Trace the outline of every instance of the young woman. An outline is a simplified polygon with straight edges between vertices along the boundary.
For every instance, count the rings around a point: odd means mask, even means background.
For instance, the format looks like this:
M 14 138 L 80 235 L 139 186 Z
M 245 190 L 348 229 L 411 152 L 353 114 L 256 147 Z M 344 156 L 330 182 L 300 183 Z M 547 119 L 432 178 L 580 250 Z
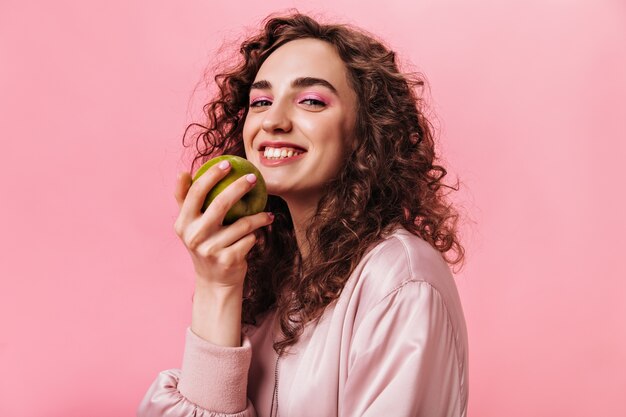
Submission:
M 244 156 L 261 170 L 270 195 L 266 211 L 223 226 L 222 221 L 228 209 L 256 184 L 254 175 L 242 177 L 222 192 L 204 212 L 200 211 L 206 194 L 231 169 L 227 163 L 214 166 L 192 185 L 190 173 L 179 174 L 176 192 L 180 212 L 174 228 L 189 252 L 196 273 L 191 325 L 187 330 L 182 368 L 160 372 L 139 406 L 138 416 L 459 416 L 466 416 L 468 389 L 467 337 L 463 311 L 449 265 L 461 263 L 464 255 L 456 231 L 457 213 L 443 196 L 445 169 L 437 164 L 432 131 L 416 89 L 424 82 L 399 72 L 394 53 L 367 33 L 342 25 L 322 25 L 306 15 L 295 15 L 268 19 L 259 34 L 242 43 L 240 64 L 216 78 L 220 94 L 205 107 L 209 120 L 197 140 L 197 163 L 222 153 Z

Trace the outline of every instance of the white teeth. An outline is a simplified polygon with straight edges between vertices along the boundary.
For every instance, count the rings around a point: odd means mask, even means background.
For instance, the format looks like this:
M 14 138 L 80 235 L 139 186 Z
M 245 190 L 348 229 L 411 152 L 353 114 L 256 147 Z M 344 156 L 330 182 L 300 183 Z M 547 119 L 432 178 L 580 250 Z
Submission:
M 269 159 L 280 159 L 289 158 L 300 154 L 303 152 L 290 148 L 276 148 L 266 147 L 264 151 L 264 156 Z

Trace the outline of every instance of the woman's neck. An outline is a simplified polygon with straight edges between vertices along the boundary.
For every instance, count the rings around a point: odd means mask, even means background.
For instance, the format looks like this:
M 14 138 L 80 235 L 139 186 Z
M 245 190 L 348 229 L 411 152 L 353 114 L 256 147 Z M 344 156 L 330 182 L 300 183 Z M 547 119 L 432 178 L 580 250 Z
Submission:
M 307 258 L 310 252 L 310 243 L 307 238 L 306 231 L 316 210 L 317 204 L 317 200 L 314 205 L 312 201 L 304 202 L 301 200 L 291 199 L 293 200 L 285 200 L 289 209 L 290 215 L 294 226 L 294 230 L 299 251 L 304 261 Z

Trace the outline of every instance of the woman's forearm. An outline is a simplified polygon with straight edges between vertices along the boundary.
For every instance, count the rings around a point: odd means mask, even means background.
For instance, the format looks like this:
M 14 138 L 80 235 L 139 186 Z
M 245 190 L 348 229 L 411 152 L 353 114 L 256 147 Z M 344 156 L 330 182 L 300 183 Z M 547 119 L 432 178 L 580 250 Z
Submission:
M 191 330 L 200 337 L 216 345 L 230 347 L 241 347 L 241 321 L 243 288 L 239 287 L 225 287 L 196 285 L 193 300 Z

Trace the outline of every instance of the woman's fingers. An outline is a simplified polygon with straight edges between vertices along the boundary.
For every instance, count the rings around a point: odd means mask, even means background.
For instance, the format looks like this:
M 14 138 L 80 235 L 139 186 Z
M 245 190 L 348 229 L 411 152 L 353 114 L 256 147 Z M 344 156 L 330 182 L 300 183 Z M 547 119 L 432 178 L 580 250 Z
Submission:
M 187 172 L 178 172 L 177 178 L 175 187 L 174 196 L 177 202 L 179 209 L 181 209 L 186 196 L 190 186 L 191 186 L 192 180 L 190 174 Z
M 225 248 L 235 244 L 245 236 L 252 234 L 262 227 L 267 226 L 273 222 L 273 216 L 269 213 L 264 212 L 249 216 L 245 216 L 226 228 L 215 234 L 213 244 L 218 247 Z
M 233 205 L 239 201 L 243 196 L 253 188 L 256 183 L 256 176 L 253 174 L 249 174 L 239 178 L 223 190 L 211 203 L 203 215 L 204 221 L 211 223 L 216 222 L 222 224 L 224 218 Z
M 233 263 L 246 261 L 245 260 L 248 253 L 256 243 L 257 239 L 255 233 L 251 233 L 246 235 L 240 239 L 230 246 L 226 248 L 222 251 L 222 255 L 223 261 L 227 263 L 229 262 Z
M 207 195 L 214 186 L 227 175 L 231 168 L 228 161 L 211 167 L 194 182 L 189 172 L 178 173 L 174 194 L 180 210 L 173 228 L 191 255 L 197 277 L 204 282 L 223 285 L 240 285 L 244 279 L 247 266 L 246 257 L 256 242 L 256 232 L 259 228 L 269 225 L 274 218 L 268 213 L 261 213 L 251 216 L 246 216 L 227 226 L 222 225 L 226 213 L 247 193 L 256 185 L 256 177 L 250 174 L 238 179 L 226 187 L 216 196 L 203 214 L 202 207 Z
M 186 222 L 198 216 L 208 193 L 229 171 L 232 166 L 227 161 L 224 161 L 211 167 L 194 182 L 191 185 L 191 177 L 189 177 L 189 186 L 180 209 L 180 215 Z
M 232 245 L 231 245 L 229 249 L 239 253 L 243 254 L 243 260 L 245 257 L 248 253 L 254 246 L 256 244 L 257 238 L 255 233 L 250 233 L 242 238 Z

